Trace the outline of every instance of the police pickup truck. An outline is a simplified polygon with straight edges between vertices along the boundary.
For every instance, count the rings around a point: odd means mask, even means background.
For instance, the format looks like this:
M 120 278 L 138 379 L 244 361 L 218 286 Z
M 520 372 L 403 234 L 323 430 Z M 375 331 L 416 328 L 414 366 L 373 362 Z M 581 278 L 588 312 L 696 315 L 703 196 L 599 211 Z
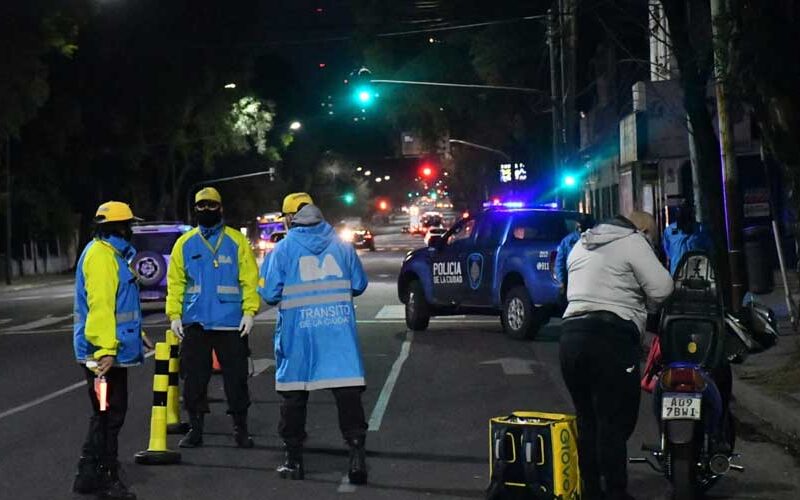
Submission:
M 427 329 L 431 316 L 466 314 L 500 315 L 504 332 L 515 339 L 532 338 L 551 316 L 559 314 L 563 307 L 554 270 L 556 248 L 564 236 L 575 229 L 580 213 L 549 209 L 501 207 L 493 207 L 455 224 L 444 235 L 432 238 L 427 247 L 410 252 L 404 260 L 398 280 L 399 299 L 405 306 L 405 317 L 408 328 L 418 331 Z

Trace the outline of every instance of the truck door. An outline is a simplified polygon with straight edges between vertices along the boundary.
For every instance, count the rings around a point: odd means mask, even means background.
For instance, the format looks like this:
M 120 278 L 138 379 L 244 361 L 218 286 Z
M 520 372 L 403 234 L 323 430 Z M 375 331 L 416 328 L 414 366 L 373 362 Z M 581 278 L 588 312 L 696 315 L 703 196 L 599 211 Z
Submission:
M 468 249 L 473 245 L 476 219 L 470 219 L 461 221 L 452 227 L 445 235 L 441 245 L 433 254 L 431 258 L 434 302 L 438 305 L 458 305 L 464 300 L 466 291 L 469 287 L 468 277 L 466 273 L 466 257 Z
M 497 267 L 497 257 L 505 235 L 509 218 L 503 213 L 486 214 L 478 225 L 474 245 L 466 255 L 466 281 L 464 305 L 476 307 L 491 307 L 493 300 Z

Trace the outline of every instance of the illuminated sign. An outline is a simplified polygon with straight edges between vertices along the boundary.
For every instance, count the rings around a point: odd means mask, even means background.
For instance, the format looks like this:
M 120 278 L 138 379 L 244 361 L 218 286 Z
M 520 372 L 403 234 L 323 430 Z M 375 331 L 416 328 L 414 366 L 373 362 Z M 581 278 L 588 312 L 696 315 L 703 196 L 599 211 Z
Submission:
M 500 183 L 508 183 L 514 181 L 527 181 L 527 171 L 524 163 L 518 162 L 520 163 L 505 163 L 500 165 Z

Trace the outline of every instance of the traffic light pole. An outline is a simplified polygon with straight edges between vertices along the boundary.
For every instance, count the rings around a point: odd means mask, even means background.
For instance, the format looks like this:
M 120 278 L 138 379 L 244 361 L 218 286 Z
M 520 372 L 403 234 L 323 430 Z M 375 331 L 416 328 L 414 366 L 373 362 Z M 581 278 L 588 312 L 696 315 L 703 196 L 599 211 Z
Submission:
M 469 84 L 463 84 L 444 82 L 416 81 L 401 80 L 372 79 L 369 83 L 408 85 L 416 85 L 454 88 L 477 89 L 533 93 L 545 95 L 547 93 L 539 89 L 522 87 L 487 85 Z
M 271 167 L 269 170 L 234 176 L 206 180 L 192 184 L 189 188 L 187 194 L 187 204 L 186 221 L 188 224 L 191 219 L 191 212 L 192 204 L 191 202 L 192 196 L 196 188 L 204 185 L 213 184 L 234 180 L 259 176 L 268 175 L 271 177 L 275 174 L 275 170 Z

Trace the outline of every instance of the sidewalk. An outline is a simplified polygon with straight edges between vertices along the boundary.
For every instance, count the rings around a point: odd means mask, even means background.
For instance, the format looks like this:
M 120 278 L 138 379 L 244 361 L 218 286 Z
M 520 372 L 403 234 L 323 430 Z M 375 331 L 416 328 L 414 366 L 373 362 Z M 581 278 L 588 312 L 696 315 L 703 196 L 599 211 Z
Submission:
M 778 321 L 780 338 L 777 345 L 763 353 L 751 355 L 744 363 L 733 367 L 734 377 L 733 393 L 734 397 L 734 414 L 743 426 L 783 446 L 796 455 L 800 452 L 800 335 L 793 331 L 785 301 L 783 284 L 780 278 L 780 273 L 775 274 L 775 288 L 771 294 L 757 295 L 758 301 L 772 308 Z M 789 272 L 789 289 L 793 291 L 797 302 L 800 285 L 796 272 Z
M 53 286 L 70 284 L 74 282 L 74 271 L 57 274 L 44 274 L 25 276 L 12 280 L 12 285 L 7 285 L 4 281 L 0 282 L 0 294 L 18 292 L 20 291 Z

